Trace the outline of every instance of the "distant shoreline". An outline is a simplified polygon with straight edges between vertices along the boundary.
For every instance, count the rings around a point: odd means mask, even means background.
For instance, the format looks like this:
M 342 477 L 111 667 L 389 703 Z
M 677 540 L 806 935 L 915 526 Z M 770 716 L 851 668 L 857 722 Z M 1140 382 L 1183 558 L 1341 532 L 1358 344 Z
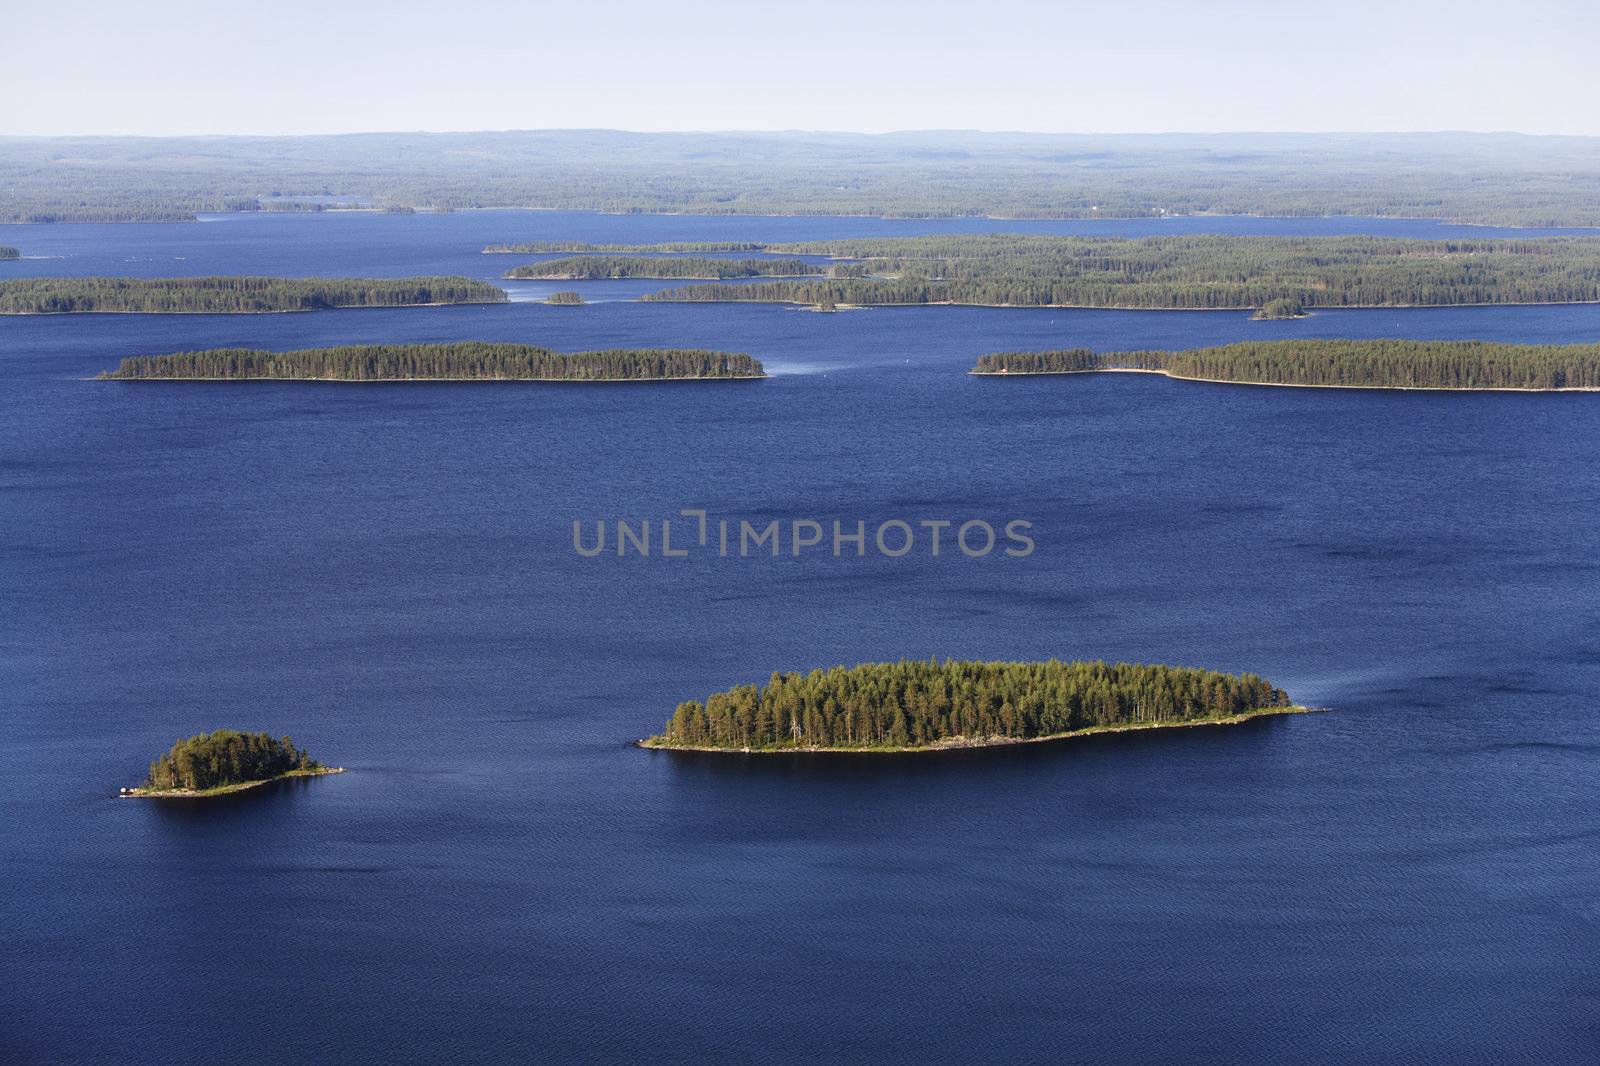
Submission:
M 1325 709 L 1297 705 L 1262 708 L 1238 714 L 1190 720 L 1099 726 L 1036 737 L 955 738 L 924 745 L 866 747 L 784 747 L 744 748 L 681 745 L 659 742 L 647 737 L 634 742 L 634 746 L 647 750 L 728 754 L 777 755 L 789 754 L 826 755 L 901 755 L 1058 742 L 1093 735 L 1148 731 L 1162 729 L 1236 725 L 1253 719 L 1283 715 L 1314 713 Z
M 1470 392 L 1565 393 L 1600 392 L 1600 387 L 1522 388 L 1516 387 L 1484 387 L 1480 388 L 1431 386 L 1359 385 L 1248 381 L 1179 375 L 1166 370 L 1128 367 L 1110 367 L 1079 370 L 1047 371 L 1010 371 L 1004 372 L 969 370 L 968 376 L 996 378 L 1036 376 L 1059 376 L 1085 374 L 1123 373 L 1156 375 L 1179 381 L 1279 388 L 1335 389 L 1372 391 Z
M 182 799 L 208 798 L 240 792 L 276 781 L 292 778 L 323 776 L 346 772 L 343 767 L 321 767 L 314 769 L 295 769 L 273 777 L 221 786 L 205 790 L 153 789 L 142 786 L 119 791 L 119 798 Z
M 19 317 L 44 317 L 78 315 L 110 315 L 114 314 L 137 315 L 253 315 L 314 313 L 324 311 L 363 310 L 389 310 L 415 308 L 457 306 L 500 306 L 513 302 L 508 300 L 453 301 L 383 305 L 346 305 L 318 308 L 294 308 L 250 310 L 97 310 L 0 312 L 0 316 Z
M 479 207 L 446 207 L 412 206 L 412 215 L 434 215 L 509 212 L 589 214 L 610 217 L 634 215 L 678 217 L 862 219 L 891 222 L 925 222 L 948 221 L 1116 223 L 1228 218 L 1299 222 L 1359 220 L 1430 223 L 1489 229 L 1587 231 L 1600 233 L 1600 226 L 1575 224 L 1542 225 L 1527 223 L 1470 221 L 1460 218 L 1395 214 L 1287 214 L 1199 211 L 1139 215 L 989 214 L 978 215 L 954 213 L 897 214 L 802 211 L 777 212 L 690 210 L 613 210 L 569 206 L 491 205 Z M 151 225 L 195 223 L 215 218 L 279 216 L 301 218 L 323 215 L 360 214 L 407 216 L 407 212 L 368 207 L 325 207 L 319 210 L 196 211 L 189 215 L 136 219 L 0 219 L 0 226 Z
M 518 276 L 508 272 L 499 276 L 499 280 L 509 280 L 527 282 L 570 281 L 666 281 L 738 283 L 748 281 L 811 279 L 825 278 L 823 274 L 779 274 L 739 275 L 729 278 L 709 276 L 605 275 L 586 275 L 564 274 Z M 662 258 L 663 253 L 639 254 L 638 258 Z M 753 301 L 683 301 L 688 302 L 757 302 Z

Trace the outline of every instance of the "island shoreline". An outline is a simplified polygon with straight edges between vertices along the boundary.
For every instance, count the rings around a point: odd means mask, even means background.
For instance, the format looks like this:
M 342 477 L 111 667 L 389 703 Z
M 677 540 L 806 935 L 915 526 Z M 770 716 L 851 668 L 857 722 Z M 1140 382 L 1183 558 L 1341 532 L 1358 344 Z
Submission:
M 180 799 L 204 799 L 233 794 L 285 779 L 316 777 L 344 773 L 345 767 L 319 767 L 312 769 L 295 769 L 272 777 L 200 790 L 168 789 L 153 789 L 142 786 L 126 788 L 119 792 L 119 798 Z
M 947 300 L 905 302 L 882 302 L 866 304 L 837 304 L 838 309 L 902 308 L 907 307 L 952 307 L 1015 310 L 1056 310 L 1230 313 L 1254 312 L 1259 309 L 1251 306 L 1211 307 L 1135 306 L 1121 305 L 972 303 Z M 1600 300 L 1574 300 L 1576 301 L 1512 302 L 1488 301 L 1440 304 L 1364 304 L 1314 305 L 1304 313 L 1290 318 L 1257 318 L 1252 316 L 1251 321 L 1292 321 L 1312 317 L 1319 313 L 1331 311 L 1417 310 L 1490 307 L 1495 308 L 1590 306 L 1600 304 Z M 805 300 L 776 300 L 730 299 L 722 300 L 660 299 L 651 294 L 631 301 L 670 304 L 757 304 L 811 308 L 817 305 Z M 635 279 L 640 280 L 676 280 L 672 279 Z
M 1286 715 L 1318 713 L 1327 709 L 1300 705 L 1261 708 L 1240 714 L 1190 720 L 1099 726 L 1036 737 L 957 738 L 925 745 L 866 747 L 783 747 L 737 748 L 656 743 L 654 738 L 643 738 L 633 742 L 633 746 L 649 751 L 698 752 L 737 755 L 908 755 L 1017 746 L 1022 745 L 1060 742 L 1090 736 L 1180 728 L 1234 725 L 1257 719 Z
M 739 275 L 729 278 L 710 276 L 607 275 L 597 276 L 564 274 L 517 276 L 509 272 L 499 276 L 499 280 L 509 280 L 527 282 L 566 281 L 668 281 L 737 283 L 743 281 L 789 280 L 824 278 L 822 274 L 787 274 Z M 658 257 L 663 253 L 652 253 L 648 255 L 641 254 L 640 258 Z M 760 302 L 756 301 L 684 301 L 689 302 Z
M 1109 367 L 1079 370 L 1045 371 L 967 371 L 968 376 L 994 378 L 1005 378 L 1035 376 L 1061 376 L 1087 374 L 1113 374 L 1122 373 L 1155 375 L 1178 381 L 1278 388 L 1333 389 L 1368 391 L 1447 392 L 1577 393 L 1600 392 L 1600 387 L 1525 388 L 1502 386 L 1476 388 L 1470 387 L 1324 384 L 1281 382 L 1249 381 L 1180 375 L 1163 369 L 1124 367 Z
M 0 311 L 0 317 L 55 317 L 77 315 L 252 315 L 314 313 L 324 311 L 396 310 L 414 308 L 504 306 L 516 301 L 507 300 L 453 301 L 383 305 L 347 305 L 317 308 L 293 308 L 250 310 L 207 311 L 185 310 L 120 310 L 116 309 L 59 311 Z
M 232 384 L 251 383 L 392 384 L 416 384 L 433 383 L 466 384 L 478 383 L 493 384 L 515 383 L 522 384 L 639 384 L 765 380 L 771 376 L 765 373 L 757 375 L 740 375 L 598 378 L 467 377 L 357 378 L 329 377 L 230 377 L 150 376 L 128 377 L 99 376 L 77 379 L 82 381 L 222 383 Z

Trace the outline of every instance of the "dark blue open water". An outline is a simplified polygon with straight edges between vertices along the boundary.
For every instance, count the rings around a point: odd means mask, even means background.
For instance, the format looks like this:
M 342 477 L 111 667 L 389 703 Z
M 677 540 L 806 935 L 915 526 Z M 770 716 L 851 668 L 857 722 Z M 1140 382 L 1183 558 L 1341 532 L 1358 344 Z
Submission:
M 1183 346 L 1263 336 L 1397 336 L 1589 341 L 1600 335 L 1600 307 L 1335 312 L 1277 324 L 1233 314 L 923 308 L 822 315 L 781 308 L 607 303 L 259 315 L 0 318 L 0 872 L 0 1061 L 676 1061 L 1593 1062 L 1600 1040 L 1600 713 L 1600 399 L 1585 395 L 1371 393 L 1201 385 L 1130 375 L 992 381 L 962 374 L 982 350 L 1050 345 Z M 1124 658 L 1257 670 L 1330 714 L 1033 748 L 897 758 L 684 756 L 632 749 L 680 700 L 781 669 L 927 655 Z M 844 220 L 362 215 L 151 226 L 11 227 L 4 236 L 28 253 L 73 255 L 3 269 L 79 273 L 155 251 L 168 259 L 124 272 L 496 273 L 517 259 L 476 255 L 489 240 L 811 236 L 913 224 Z M 108 384 L 80 380 L 125 355 L 231 343 L 271 346 L 470 337 L 556 346 L 704 345 L 752 351 L 776 373 L 765 382 L 661 386 Z M 1030 518 L 1039 547 L 1031 558 L 577 558 L 571 520 L 662 518 L 688 506 L 735 518 Z M 200 805 L 115 800 L 175 737 L 220 725 L 282 731 L 351 772 Z

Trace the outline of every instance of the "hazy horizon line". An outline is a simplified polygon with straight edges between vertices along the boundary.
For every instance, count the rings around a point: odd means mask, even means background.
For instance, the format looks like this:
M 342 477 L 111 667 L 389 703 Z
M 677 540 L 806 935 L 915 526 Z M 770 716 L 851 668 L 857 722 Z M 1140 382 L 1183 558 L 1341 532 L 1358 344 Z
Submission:
M 653 136 L 839 136 L 871 138 L 940 135 L 1085 138 L 1100 137 L 1160 138 L 1167 137 L 1406 137 L 1433 136 L 1518 137 L 1548 139 L 1600 140 L 1600 133 L 1533 132 L 1511 129 L 1482 130 L 1453 128 L 1424 128 L 1400 130 L 1346 129 L 1070 130 L 988 129 L 965 127 L 938 127 L 861 130 L 796 127 L 772 128 L 714 128 L 642 129 L 608 126 L 544 126 L 528 127 L 440 129 L 354 129 L 338 131 L 109 133 L 103 132 L 15 133 L 0 131 L 0 139 L 17 140 L 98 139 L 113 140 L 330 138 L 368 136 L 438 136 L 560 133 L 608 133 Z

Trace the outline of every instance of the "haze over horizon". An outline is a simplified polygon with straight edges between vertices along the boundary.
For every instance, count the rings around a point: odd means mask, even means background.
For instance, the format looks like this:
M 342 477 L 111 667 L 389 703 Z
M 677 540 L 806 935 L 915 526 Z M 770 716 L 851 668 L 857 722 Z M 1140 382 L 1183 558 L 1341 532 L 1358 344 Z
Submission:
M 446 13 L 413 0 L 324 5 L 284 0 L 265 18 L 255 9 L 218 9 L 195 0 L 160 0 L 135 8 L 88 0 L 14 11 L 0 93 L 28 103 L 0 115 L 0 135 L 269 135 L 367 132 L 613 129 L 646 132 L 863 132 L 981 131 L 1026 133 L 1463 132 L 1600 135 L 1600 114 L 1590 105 L 1600 81 L 1586 45 L 1600 35 L 1600 9 L 1574 0 L 1536 0 L 1512 10 L 1500 3 L 1427 0 L 1406 6 L 1353 0 L 1332 19 L 1286 13 L 1269 0 L 1240 0 L 1197 7 L 1172 0 L 1136 0 L 1120 8 L 1003 0 L 976 8 L 947 0 L 874 7 L 820 0 L 801 11 L 716 1 L 675 8 L 618 0 L 605 20 L 554 6 L 463 0 Z
M 1600 141 L 1600 133 L 1556 133 L 1506 129 L 1497 130 L 1435 129 L 1379 130 L 1242 129 L 1125 131 L 1121 130 L 1024 130 L 997 128 L 911 128 L 876 130 L 829 128 L 703 128 L 643 129 L 615 126 L 548 126 L 544 127 L 469 128 L 451 129 L 355 128 L 323 131 L 122 133 L 92 132 L 66 133 L 0 133 L 0 139 L 26 140 L 153 139 L 250 139 L 254 138 L 488 136 L 527 134 L 567 134 L 598 133 L 645 136 L 764 137 L 850 137 L 873 138 L 962 136 L 983 137 L 1075 138 L 1197 138 L 1223 138 L 1452 137 L 1517 137 Z

